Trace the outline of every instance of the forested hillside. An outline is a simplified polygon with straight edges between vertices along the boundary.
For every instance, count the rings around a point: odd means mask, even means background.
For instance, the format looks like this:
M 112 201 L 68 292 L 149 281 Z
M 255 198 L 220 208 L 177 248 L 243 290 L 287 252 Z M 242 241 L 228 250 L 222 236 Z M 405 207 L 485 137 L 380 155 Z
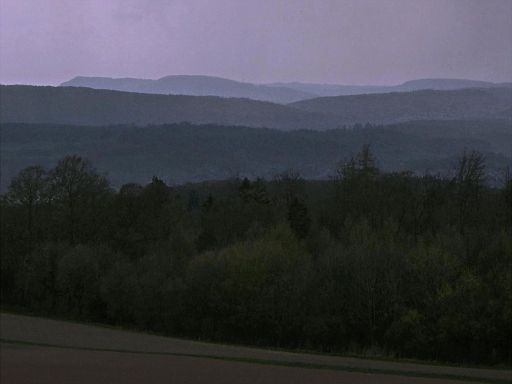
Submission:
M 338 165 L 330 181 L 306 181 L 290 171 L 270 181 L 240 179 L 172 187 L 155 177 L 148 185 L 127 184 L 116 192 L 88 161 L 76 156 L 65 157 L 49 170 L 35 165 L 20 171 L 0 200 L 1 304 L 34 313 L 127 326 L 168 334 L 228 342 L 371 355 L 430 359 L 438 361 L 509 365 L 512 357 L 512 183 L 509 173 L 498 187 L 490 188 L 485 185 L 485 161 L 478 152 L 459 153 L 455 175 L 449 178 L 415 177 L 405 173 L 382 173 L 367 146 L 358 154 Z
M 511 120 L 512 88 L 478 89 L 467 89 L 452 91 L 426 91 L 320 98 L 284 105 L 247 99 L 227 98 L 208 96 L 185 96 L 145 94 L 71 87 L 0 86 L 0 122 L 68 124 L 75 125 L 96 125 L 129 124 L 139 125 L 180 123 L 184 121 L 197 124 L 239 125 L 272 128 L 284 130 L 303 129 L 322 130 L 339 128 L 346 124 L 387 123 L 420 120 L 462 120 L 500 118 Z
M 415 122 L 384 126 L 356 126 L 345 129 L 320 132 L 303 130 L 286 132 L 275 130 L 243 127 L 181 124 L 141 127 L 127 126 L 111 126 L 101 127 L 10 124 L 3 124 L 0 128 L 1 141 L 0 150 L 2 180 L 1 187 L 4 191 L 11 178 L 21 169 L 34 163 L 52 168 L 61 157 L 74 153 L 90 158 L 100 171 L 108 174 L 114 186 L 118 187 L 127 182 L 147 183 L 154 174 L 169 183 L 176 184 L 193 181 L 216 180 L 239 176 L 272 178 L 276 174 L 293 168 L 309 179 L 326 179 L 333 175 L 337 163 L 356 153 L 363 144 L 369 144 L 378 157 L 380 168 L 389 171 L 411 170 L 419 174 L 425 173 L 449 175 L 453 173 L 457 155 L 465 150 L 478 150 L 485 154 L 488 166 L 488 181 L 491 185 L 501 178 L 504 168 L 512 165 L 512 130 L 507 120 L 469 122 L 461 121 Z
M 290 104 L 293 106 L 304 111 L 338 115 L 344 122 L 351 123 L 363 122 L 380 123 L 386 123 L 416 120 L 440 120 L 477 119 L 498 117 L 512 119 L 509 111 L 512 104 L 512 87 L 506 88 L 470 89 L 440 91 L 428 90 L 409 92 L 400 92 L 381 94 L 372 94 L 349 96 L 325 97 L 301 101 Z
M 227 98 L 208 96 L 189 96 L 146 94 L 72 87 L 2 86 L 0 88 L 0 122 L 44 123 L 61 124 L 89 125 L 130 124 L 138 125 L 178 123 L 185 121 L 198 124 L 210 123 L 226 125 L 240 125 L 273 128 L 285 130 L 296 129 L 318 129 L 335 128 L 339 126 L 339 118 L 315 113 L 301 111 L 289 106 L 247 99 Z

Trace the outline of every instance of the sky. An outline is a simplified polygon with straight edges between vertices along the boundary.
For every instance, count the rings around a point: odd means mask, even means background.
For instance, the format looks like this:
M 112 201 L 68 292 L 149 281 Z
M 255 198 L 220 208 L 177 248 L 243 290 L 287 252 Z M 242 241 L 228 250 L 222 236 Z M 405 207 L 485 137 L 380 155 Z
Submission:
M 172 74 L 203 74 L 259 83 L 290 81 L 369 85 L 395 84 L 418 78 L 466 78 L 499 82 L 512 80 L 512 0 L 0 0 L 0 84 L 58 84 L 75 76 L 92 76 L 157 78 Z

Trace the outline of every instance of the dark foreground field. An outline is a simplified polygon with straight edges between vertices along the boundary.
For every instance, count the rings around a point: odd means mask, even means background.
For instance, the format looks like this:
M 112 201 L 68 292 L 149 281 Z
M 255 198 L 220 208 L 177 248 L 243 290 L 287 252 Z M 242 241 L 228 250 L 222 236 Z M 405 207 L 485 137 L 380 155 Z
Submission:
M 342 357 L 283 352 L 189 341 L 66 322 L 8 314 L 1 314 L 0 380 L 2 384 L 11 383 L 161 383 L 295 383 L 443 383 L 480 382 L 503 383 L 512 382 L 512 371 L 506 370 L 478 369 L 368 360 Z

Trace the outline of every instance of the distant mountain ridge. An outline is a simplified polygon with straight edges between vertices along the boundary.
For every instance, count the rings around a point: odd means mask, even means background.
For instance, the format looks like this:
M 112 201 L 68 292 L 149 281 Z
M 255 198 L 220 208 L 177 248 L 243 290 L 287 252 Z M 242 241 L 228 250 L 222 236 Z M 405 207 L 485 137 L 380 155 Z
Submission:
M 85 77 L 79 76 L 61 84 L 62 87 L 84 87 L 142 93 L 200 96 L 213 96 L 237 98 L 243 98 L 280 103 L 287 103 L 314 97 L 318 95 L 285 87 L 259 85 L 216 77 L 208 76 L 178 75 L 171 75 L 155 80 L 147 79 L 125 78 L 91 77 Z
M 199 75 L 170 75 L 155 80 L 149 79 L 97 77 L 78 76 L 61 84 L 62 87 L 83 87 L 141 93 L 201 96 L 216 96 L 223 97 L 244 98 L 285 104 L 318 97 L 398 92 L 407 92 L 421 90 L 453 90 L 467 88 L 482 88 L 511 87 L 512 83 L 495 83 L 482 81 L 462 79 L 420 79 L 408 81 L 401 84 L 388 86 L 323 84 L 292 82 L 283 82 L 264 84 L 258 84 L 237 81 L 219 77 Z
M 423 79 L 411 80 L 398 85 L 385 86 L 367 85 L 348 85 L 326 84 L 311 83 L 291 82 L 283 82 L 267 84 L 269 86 L 284 87 L 293 89 L 299 91 L 316 94 L 321 97 L 383 93 L 402 92 L 407 92 L 423 90 L 455 90 L 469 88 L 491 88 L 512 87 L 512 83 L 495 83 L 482 81 L 462 79 L 450 79 L 434 78 L 432 79 Z

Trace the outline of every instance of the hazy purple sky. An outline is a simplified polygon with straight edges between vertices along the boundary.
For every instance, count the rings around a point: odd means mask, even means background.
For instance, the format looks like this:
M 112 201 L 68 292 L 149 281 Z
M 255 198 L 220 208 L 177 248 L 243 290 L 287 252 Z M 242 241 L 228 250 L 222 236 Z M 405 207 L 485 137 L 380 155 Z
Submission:
M 155 78 L 170 74 L 204 74 L 257 82 L 286 81 L 331 82 L 349 84 L 392 84 L 415 78 L 434 77 L 452 77 L 499 81 L 512 81 L 512 0 L 0 0 L 0 83 L 56 84 L 77 75 Z

